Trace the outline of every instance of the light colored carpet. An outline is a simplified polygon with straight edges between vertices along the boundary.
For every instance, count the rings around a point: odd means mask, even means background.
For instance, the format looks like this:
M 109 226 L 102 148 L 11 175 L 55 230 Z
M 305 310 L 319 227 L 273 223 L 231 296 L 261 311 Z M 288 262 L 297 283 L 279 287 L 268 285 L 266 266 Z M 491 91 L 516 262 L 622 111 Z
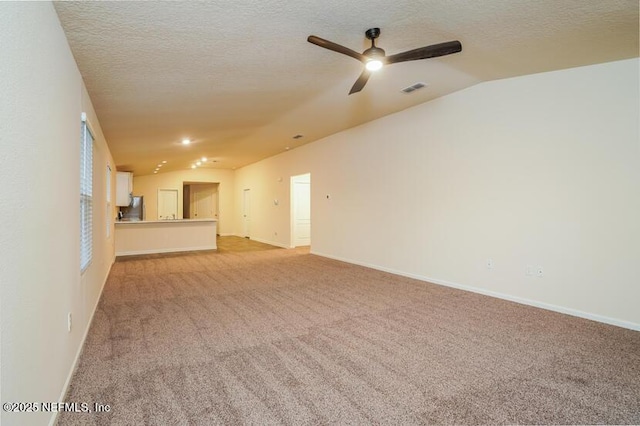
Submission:
M 111 412 L 98 414 L 60 413 L 59 425 L 77 425 L 345 424 L 640 424 L 640 333 L 462 291 L 455 290 L 311 255 L 305 249 L 251 249 L 247 242 L 224 238 L 220 251 L 120 259 L 113 265 L 66 401 L 110 404 Z M 228 249 L 235 243 L 245 244 L 246 251 Z

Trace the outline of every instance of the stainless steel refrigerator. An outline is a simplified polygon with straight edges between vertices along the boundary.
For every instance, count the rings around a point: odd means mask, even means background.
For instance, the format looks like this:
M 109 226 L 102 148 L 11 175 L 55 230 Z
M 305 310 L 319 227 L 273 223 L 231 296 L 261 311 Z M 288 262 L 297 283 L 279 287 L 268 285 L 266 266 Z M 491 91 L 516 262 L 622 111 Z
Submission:
M 120 207 L 120 220 L 127 221 L 139 221 L 144 220 L 144 204 L 142 196 L 133 196 L 130 205 L 125 207 Z

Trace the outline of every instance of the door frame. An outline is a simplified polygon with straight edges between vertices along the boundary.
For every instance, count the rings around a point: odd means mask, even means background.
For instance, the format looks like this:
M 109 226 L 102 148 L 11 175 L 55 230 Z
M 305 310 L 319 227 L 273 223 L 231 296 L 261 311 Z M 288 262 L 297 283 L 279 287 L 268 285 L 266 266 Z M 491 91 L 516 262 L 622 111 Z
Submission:
M 242 222 L 242 236 L 250 239 L 251 235 L 250 229 L 251 215 L 250 216 L 251 208 L 251 190 L 252 189 L 248 188 L 243 189 L 242 208 L 242 213 L 243 217 Z M 247 220 L 247 212 L 249 216 Z
M 218 220 L 219 213 L 219 183 L 189 183 L 190 190 L 189 197 L 189 202 L 190 216 L 197 215 L 197 205 L 196 194 L 199 193 L 206 192 L 211 199 L 212 209 L 212 218 Z M 202 187 L 207 187 L 204 191 Z M 201 218 L 199 217 L 190 217 L 193 218 Z
M 297 204 L 295 187 L 296 183 L 308 183 L 310 192 L 309 197 L 309 202 L 311 205 L 311 173 L 310 172 L 290 177 L 290 245 L 289 243 L 290 248 L 296 248 L 296 214 L 295 216 L 296 208 L 296 202 Z M 311 213 L 311 206 L 309 206 L 310 215 Z
M 221 231 L 223 228 L 223 224 L 221 220 L 220 211 L 220 207 L 221 199 L 220 194 L 223 186 L 220 181 L 182 181 L 183 196 L 182 200 L 183 212 L 183 218 L 184 216 L 185 204 L 188 210 L 190 210 L 191 194 L 186 199 L 184 195 L 185 187 L 189 187 L 189 193 L 193 189 L 192 186 L 197 185 L 215 185 L 216 187 L 215 197 L 216 207 L 214 211 L 214 218 L 217 222 L 217 234 L 222 236 Z M 192 212 L 189 211 L 189 218 L 193 218 L 192 216 Z

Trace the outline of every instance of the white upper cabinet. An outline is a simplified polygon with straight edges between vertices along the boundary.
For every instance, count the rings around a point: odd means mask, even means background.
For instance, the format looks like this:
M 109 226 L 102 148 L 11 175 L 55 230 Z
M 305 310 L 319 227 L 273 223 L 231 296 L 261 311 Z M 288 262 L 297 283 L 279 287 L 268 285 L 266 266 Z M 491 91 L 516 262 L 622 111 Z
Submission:
M 133 185 L 133 177 L 132 173 L 128 172 L 117 172 L 116 179 L 116 206 L 129 206 L 131 202 L 132 193 Z

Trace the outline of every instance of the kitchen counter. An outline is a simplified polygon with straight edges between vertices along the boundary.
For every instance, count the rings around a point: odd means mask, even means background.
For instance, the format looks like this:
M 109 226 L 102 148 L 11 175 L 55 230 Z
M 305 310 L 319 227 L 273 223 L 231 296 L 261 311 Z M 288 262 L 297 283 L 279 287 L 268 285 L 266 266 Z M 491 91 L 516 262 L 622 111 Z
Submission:
M 216 241 L 217 225 L 217 219 L 173 219 L 169 220 L 134 221 L 115 221 L 115 246 L 116 256 L 121 256 L 160 253 L 217 249 Z
M 114 224 L 143 224 L 164 223 L 175 223 L 198 222 L 217 222 L 217 219 L 167 219 L 165 220 L 117 220 Z

